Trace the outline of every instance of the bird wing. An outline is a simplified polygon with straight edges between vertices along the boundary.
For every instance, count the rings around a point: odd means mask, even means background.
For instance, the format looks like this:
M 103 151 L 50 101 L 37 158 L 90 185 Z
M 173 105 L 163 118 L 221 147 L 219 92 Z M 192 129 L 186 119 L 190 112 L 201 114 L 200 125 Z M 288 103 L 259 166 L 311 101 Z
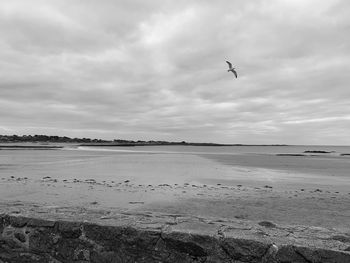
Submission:
M 230 70 L 232 68 L 232 64 L 228 61 L 225 62 L 229 65 Z
M 232 70 L 232 71 L 236 78 L 237 78 L 237 72 L 234 70 Z

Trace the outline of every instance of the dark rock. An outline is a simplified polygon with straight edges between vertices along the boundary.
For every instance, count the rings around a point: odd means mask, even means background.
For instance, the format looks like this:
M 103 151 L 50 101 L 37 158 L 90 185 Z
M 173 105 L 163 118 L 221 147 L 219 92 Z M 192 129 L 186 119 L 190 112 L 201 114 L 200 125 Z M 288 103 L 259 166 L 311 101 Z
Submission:
M 22 216 L 7 216 L 5 217 L 4 218 L 4 224 L 6 225 L 10 225 L 14 227 L 20 227 L 18 228 L 25 226 L 29 220 L 30 219 Z
M 95 179 L 86 179 L 85 182 L 93 184 L 97 182 L 96 181 Z
M 83 227 L 83 231 L 85 235 L 86 238 L 92 240 L 98 244 L 102 246 L 107 250 L 111 250 L 113 247 L 118 246 L 120 245 L 119 238 L 122 234 L 123 228 L 119 227 L 101 226 L 93 224 L 84 224 Z
M 232 260 L 238 260 L 244 262 L 261 262 L 262 257 L 264 256 L 269 247 L 269 245 L 257 241 L 240 239 L 229 238 L 224 240 L 221 245 L 224 251 L 229 255 Z
M 295 263 L 293 262 L 308 263 L 312 262 L 315 263 L 321 263 L 325 262 L 336 263 L 345 263 L 350 262 L 350 254 L 340 253 L 336 251 L 332 251 L 323 249 L 300 247 L 292 246 L 288 245 L 280 248 L 277 253 L 276 258 L 278 262 Z
M 11 218 L 10 216 L 10 221 L 8 222 L 12 225 L 10 226 L 17 227 L 22 227 L 26 225 L 28 223 L 29 219 L 29 218 L 21 216 L 12 216 Z
M 296 252 L 294 247 L 292 246 L 290 246 L 286 245 L 288 246 L 283 246 L 278 249 L 276 256 L 277 262 L 294 263 L 309 263 L 312 261 L 307 261 L 304 256 L 297 253 Z
M 46 227 L 53 228 L 55 225 L 55 221 L 44 220 L 35 218 L 32 218 L 28 220 L 27 225 L 27 226 L 32 227 Z
M 306 153 L 331 153 L 334 151 L 330 151 L 316 150 L 307 150 L 303 152 Z
M 63 238 L 59 238 L 57 242 L 52 246 L 51 250 L 52 252 L 57 251 L 57 253 L 52 253 L 52 257 L 53 256 L 60 262 L 87 262 L 90 258 L 90 251 L 93 250 L 93 245 L 85 240 L 68 238 L 68 239 Z
M 347 255 L 335 252 L 336 251 L 329 251 L 322 249 L 312 249 L 304 247 L 294 247 L 296 254 L 300 255 L 305 261 L 306 262 L 329 262 L 344 263 L 349 262 L 350 256 L 349 254 L 347 257 Z
M 203 234 L 192 234 L 181 232 L 171 232 L 169 233 L 162 233 L 162 236 L 160 240 L 163 247 L 163 251 L 168 253 L 173 256 L 169 262 L 228 262 L 230 261 L 229 257 L 223 249 L 222 250 L 221 244 L 219 239 Z
M 269 228 L 273 228 L 277 227 L 274 223 L 267 221 L 262 221 L 258 223 L 261 227 L 262 226 Z
M 167 184 L 161 184 L 157 186 L 162 186 L 171 187 L 171 185 Z
M 23 233 L 17 232 L 14 234 L 15 238 L 16 238 L 21 242 L 23 243 L 26 242 L 26 237 Z
M 58 230 L 62 237 L 67 238 L 78 238 L 80 237 L 82 233 L 81 228 L 81 224 L 73 222 L 71 222 L 59 221 L 57 226 Z
M 207 256 L 207 252 L 200 246 L 193 242 L 187 242 L 175 239 L 171 239 L 168 238 L 164 239 L 166 246 L 169 249 L 177 251 L 181 253 L 184 253 L 191 256 L 196 258 L 199 257 L 203 257 Z
M 45 220 L 36 220 L 21 218 L 16 221 L 13 216 L 0 215 L 0 262 L 12 262 L 16 263 L 25 262 L 78 262 L 82 263 L 93 262 L 105 263 L 116 262 L 173 262 L 177 263 L 212 262 L 228 262 L 275 263 L 279 262 L 290 263 L 294 262 L 307 263 L 341 263 L 350 262 L 350 248 L 344 244 L 349 242 L 348 235 L 336 232 L 332 235 L 328 235 L 328 239 L 341 241 L 329 243 L 336 244 L 333 250 L 315 247 L 308 247 L 306 242 L 305 247 L 288 245 L 296 237 L 279 240 L 279 244 L 271 244 L 272 233 L 279 233 L 285 231 L 281 225 L 278 229 L 273 223 L 264 220 L 258 224 L 272 229 L 264 229 L 262 236 L 257 233 L 255 225 L 242 228 L 241 222 L 232 222 L 232 227 L 221 228 L 227 221 L 221 221 L 220 228 L 224 230 L 220 233 L 214 224 L 210 226 L 213 231 L 206 232 L 209 226 L 202 222 L 194 224 L 195 229 L 190 230 L 185 222 L 174 225 L 168 226 L 163 230 L 147 227 L 143 224 L 134 227 L 122 226 L 106 226 L 89 223 L 84 223 L 65 221 L 54 222 Z M 313 231 L 307 234 L 308 230 L 303 228 L 303 235 L 319 235 Z M 324 233 L 321 233 L 322 241 L 314 240 L 318 246 L 323 243 Z M 146 221 L 154 219 L 151 215 Z M 14 224 L 22 227 L 13 227 Z M 294 229 L 298 233 L 298 228 Z M 15 222 L 10 225 L 11 221 Z
M 301 156 L 307 156 L 304 154 L 276 154 L 276 156 L 292 156 L 296 157 Z
M 336 240 L 344 243 L 350 243 L 350 236 L 346 235 L 348 236 L 342 235 L 336 235 L 331 237 L 332 240 Z
M 74 250 L 74 253 L 73 260 L 80 261 L 90 261 L 90 250 L 86 249 L 78 249 Z
M 57 238 L 58 238 L 51 228 L 35 228 L 33 232 L 29 235 L 29 249 L 34 252 L 37 253 L 47 253 L 47 252 L 52 250 L 53 246 L 57 243 Z
M 244 214 L 238 214 L 240 215 L 235 215 L 234 218 L 239 219 L 247 219 L 248 217 L 248 215 Z

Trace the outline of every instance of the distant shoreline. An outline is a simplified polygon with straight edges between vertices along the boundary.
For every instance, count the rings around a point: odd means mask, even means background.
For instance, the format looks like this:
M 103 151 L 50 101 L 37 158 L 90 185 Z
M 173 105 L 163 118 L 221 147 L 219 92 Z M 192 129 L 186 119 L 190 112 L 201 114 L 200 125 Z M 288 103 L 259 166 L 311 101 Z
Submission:
M 114 142 L 108 143 L 84 143 L 80 144 L 76 142 L 66 142 L 66 144 L 76 144 L 77 146 L 92 147 L 125 147 L 148 146 L 209 146 L 222 147 L 231 146 L 229 147 L 240 146 L 274 146 L 278 147 L 287 146 L 291 145 L 281 145 L 247 144 L 228 144 L 206 143 L 183 143 L 173 142 L 151 143 L 148 142 L 144 143 L 112 143 Z M 50 143 L 54 144 L 59 142 L 52 142 L 48 141 L 42 142 L 34 142 L 12 141 L 0 142 L 0 148 L 26 148 L 55 149 L 64 148 L 64 146 L 54 145 L 49 145 Z M 33 143 L 33 145 L 15 145 L 19 143 Z M 37 143 L 45 143 L 45 145 L 34 145 Z
M 33 135 L 25 135 L 21 136 L 17 135 L 0 135 L 0 143 L 64 143 L 76 143 L 81 144 L 78 146 L 149 146 L 172 145 L 199 146 L 290 146 L 285 144 L 232 144 L 210 143 L 199 143 L 180 141 L 182 142 L 158 141 L 151 140 L 149 141 L 144 141 L 140 140 L 136 141 L 132 140 L 123 140 L 119 139 L 109 140 L 96 139 L 84 138 L 72 138 L 64 136 Z M 21 146 L 19 147 L 26 148 L 30 146 Z M 51 147 L 50 145 L 45 147 Z M 46 146 L 42 146 L 43 148 Z
M 184 146 L 234 146 L 290 146 L 288 145 L 265 145 L 261 144 L 261 145 L 241 144 L 227 144 L 207 143 L 187 143 L 169 142 L 165 142 L 163 143 L 123 143 L 119 144 L 113 143 L 93 143 L 89 144 L 89 143 L 80 144 L 79 146 L 87 146 L 91 147 L 98 146 L 117 147 L 121 147 L 125 146 L 129 147 L 140 146 L 167 146 L 172 145 L 177 146 L 175 145 Z
M 39 149 L 43 150 L 48 149 L 60 149 L 64 148 L 63 146 L 59 146 L 41 145 L 0 145 L 0 150 L 4 148 L 7 149 Z

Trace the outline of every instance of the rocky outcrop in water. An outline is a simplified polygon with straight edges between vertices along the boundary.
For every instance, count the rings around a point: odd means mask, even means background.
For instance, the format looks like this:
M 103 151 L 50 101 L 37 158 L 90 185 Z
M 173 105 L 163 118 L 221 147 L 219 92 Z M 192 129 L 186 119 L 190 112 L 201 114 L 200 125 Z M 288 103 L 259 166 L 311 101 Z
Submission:
M 303 152 L 306 153 L 318 153 L 323 154 L 332 153 L 335 151 L 330 151 L 316 150 L 307 150 Z

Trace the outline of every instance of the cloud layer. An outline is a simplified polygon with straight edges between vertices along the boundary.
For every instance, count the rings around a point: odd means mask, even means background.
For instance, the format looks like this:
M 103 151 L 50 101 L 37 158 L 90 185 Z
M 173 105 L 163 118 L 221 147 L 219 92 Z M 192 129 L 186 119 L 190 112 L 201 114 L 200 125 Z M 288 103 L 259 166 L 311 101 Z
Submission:
M 346 144 L 350 144 L 350 73 L 350 4 L 347 0 L 319 1 L 314 0 L 208 1 L 133 0 L 129 1 L 56 0 L 3 0 L 0 4 L 0 134 L 34 134 L 65 135 L 75 137 L 122 138 L 122 139 L 207 141 L 229 143 Z M 235 65 L 239 75 L 237 80 L 228 72 L 225 60 L 229 60 Z

